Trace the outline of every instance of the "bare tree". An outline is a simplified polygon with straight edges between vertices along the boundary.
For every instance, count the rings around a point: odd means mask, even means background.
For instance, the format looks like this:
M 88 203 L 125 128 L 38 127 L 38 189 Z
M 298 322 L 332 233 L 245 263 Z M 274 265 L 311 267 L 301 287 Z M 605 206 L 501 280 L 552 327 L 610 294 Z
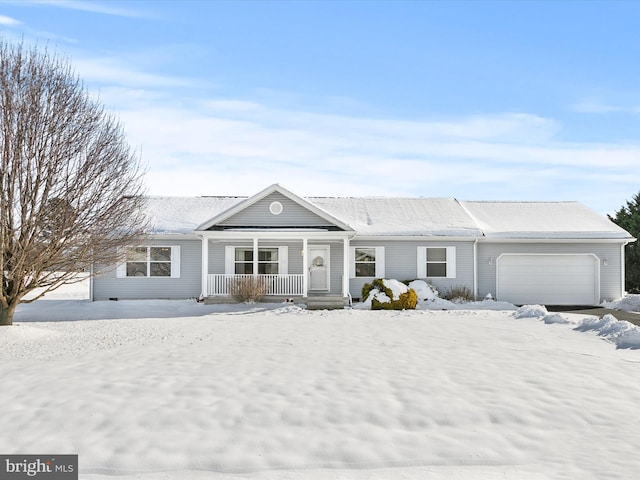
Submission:
M 123 246 L 137 243 L 144 229 L 142 171 L 139 160 L 127 145 L 121 124 L 90 96 L 68 63 L 43 49 L 14 45 L 0 39 L 0 271 L 2 275 L 0 302 L 0 325 L 11 325 L 16 306 L 22 302 L 31 302 L 64 283 L 78 281 L 78 271 L 89 271 L 94 262 L 113 264 Z M 38 296 L 25 300 L 25 295 L 38 287 Z

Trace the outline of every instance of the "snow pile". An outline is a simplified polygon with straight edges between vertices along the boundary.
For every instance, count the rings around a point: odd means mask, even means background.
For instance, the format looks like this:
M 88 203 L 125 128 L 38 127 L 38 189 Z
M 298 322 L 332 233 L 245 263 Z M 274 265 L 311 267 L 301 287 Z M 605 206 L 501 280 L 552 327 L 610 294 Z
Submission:
M 615 344 L 619 348 L 640 349 L 640 329 L 629 322 L 616 319 L 613 315 L 608 314 L 600 318 L 586 318 L 574 329 L 578 331 L 593 331 L 602 337 Z
M 574 330 L 584 332 L 590 331 L 594 332 L 599 336 L 616 345 L 617 349 L 640 349 L 640 328 L 629 322 L 619 320 L 610 314 L 605 315 L 601 318 L 593 317 L 587 317 L 581 320 L 572 320 L 560 314 L 549 314 L 544 306 L 536 305 L 523 305 L 512 315 L 516 318 L 539 318 L 546 324 L 572 324 Z
M 553 314 L 549 314 L 543 317 L 543 322 L 546 324 L 565 324 L 570 323 L 569 320 L 568 320 L 561 315 L 557 313 Z
M 609 302 L 603 302 L 602 306 L 605 308 L 625 311 L 632 312 L 636 312 L 640 313 L 640 295 L 627 295 L 622 298 L 615 301 Z
M 439 293 L 434 286 L 430 284 L 423 280 L 414 280 L 408 284 L 408 287 L 414 290 L 416 293 L 419 301 L 433 301 L 439 298 Z
M 533 318 L 544 317 L 548 315 L 548 312 L 545 306 L 539 305 L 524 305 L 518 308 L 514 314 L 515 319 L 526 318 Z

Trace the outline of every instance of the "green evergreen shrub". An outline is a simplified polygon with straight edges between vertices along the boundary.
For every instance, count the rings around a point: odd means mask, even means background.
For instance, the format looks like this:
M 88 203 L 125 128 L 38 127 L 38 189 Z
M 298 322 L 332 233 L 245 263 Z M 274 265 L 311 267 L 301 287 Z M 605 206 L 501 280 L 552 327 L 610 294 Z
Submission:
M 640 192 L 632 197 L 632 200 L 626 202 L 626 205 L 619 209 L 614 216 L 609 215 L 609 219 L 627 231 L 636 238 L 640 238 Z M 626 292 L 633 294 L 640 294 L 640 242 L 629 242 L 625 248 L 625 268 Z
M 404 310 L 415 309 L 417 304 L 418 298 L 416 293 L 413 289 L 409 289 L 408 291 L 400 295 L 398 299 L 392 299 L 392 295 L 388 295 L 392 300 L 389 302 L 381 302 L 374 298 L 372 301 L 372 310 Z
M 364 283 L 362 290 L 362 299 L 366 301 L 372 289 L 377 289 L 387 295 L 392 300 L 393 296 L 391 289 L 390 289 L 384 285 L 383 279 L 375 279 L 370 283 Z

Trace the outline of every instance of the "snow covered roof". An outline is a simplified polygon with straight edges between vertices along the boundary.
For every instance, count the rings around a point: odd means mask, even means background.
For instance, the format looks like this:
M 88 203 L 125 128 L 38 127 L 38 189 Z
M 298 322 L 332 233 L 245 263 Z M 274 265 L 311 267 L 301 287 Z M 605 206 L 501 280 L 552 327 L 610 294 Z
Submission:
M 629 234 L 602 215 L 577 202 L 488 202 L 460 201 L 450 198 L 334 197 L 306 197 L 307 201 L 353 228 L 361 236 L 423 236 L 474 237 L 525 239 L 632 239 Z M 248 197 L 147 197 L 146 208 L 152 234 L 191 234 L 197 227 L 246 201 Z
M 347 223 L 360 235 L 403 236 L 437 236 L 476 237 L 482 235 L 481 231 L 457 201 L 451 198 L 399 198 L 377 197 L 324 197 L 320 198 L 309 198 L 310 201 Z
M 487 238 L 506 238 L 521 239 L 525 238 L 542 239 L 629 239 L 633 238 L 626 231 L 615 224 L 606 217 L 577 202 L 488 202 L 467 201 L 460 202 Z
M 243 201 L 247 197 L 146 197 L 146 212 L 151 228 L 150 233 L 157 234 L 176 233 L 191 233 L 202 223 Z

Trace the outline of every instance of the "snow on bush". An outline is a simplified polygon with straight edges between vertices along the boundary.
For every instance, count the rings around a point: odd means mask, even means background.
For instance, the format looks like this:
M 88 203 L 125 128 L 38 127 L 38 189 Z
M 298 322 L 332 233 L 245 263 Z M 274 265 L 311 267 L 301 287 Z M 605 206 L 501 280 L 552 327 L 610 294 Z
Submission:
M 434 301 L 439 298 L 439 292 L 430 284 L 423 280 L 413 280 L 408 284 L 408 288 L 413 289 L 416 293 L 419 301 Z
M 388 310 L 386 309 L 396 310 L 415 309 L 418 299 L 415 291 L 403 283 L 393 279 L 376 279 L 370 284 L 366 284 L 363 288 L 363 297 L 366 297 L 363 305 L 374 310 Z
M 462 310 L 466 309 L 481 310 L 516 310 L 515 306 L 507 302 L 496 302 L 490 294 L 483 300 L 467 302 L 463 301 L 454 302 L 441 298 L 439 292 L 434 286 L 423 280 L 414 280 L 406 284 L 392 279 L 376 279 L 370 284 L 365 284 L 362 294 L 363 302 L 354 307 L 358 309 L 372 309 L 373 301 L 384 303 L 392 302 L 394 298 L 398 298 L 402 293 L 413 289 L 417 297 L 416 308 L 423 310 Z
M 524 305 L 518 308 L 514 314 L 514 317 L 518 319 L 523 318 L 542 318 L 547 316 L 548 312 L 545 306 L 539 305 Z
M 405 293 L 408 291 L 409 287 L 401 282 L 397 280 L 393 279 L 384 279 L 383 282 L 385 287 L 391 290 L 392 294 L 392 299 L 399 299 L 400 295 Z

